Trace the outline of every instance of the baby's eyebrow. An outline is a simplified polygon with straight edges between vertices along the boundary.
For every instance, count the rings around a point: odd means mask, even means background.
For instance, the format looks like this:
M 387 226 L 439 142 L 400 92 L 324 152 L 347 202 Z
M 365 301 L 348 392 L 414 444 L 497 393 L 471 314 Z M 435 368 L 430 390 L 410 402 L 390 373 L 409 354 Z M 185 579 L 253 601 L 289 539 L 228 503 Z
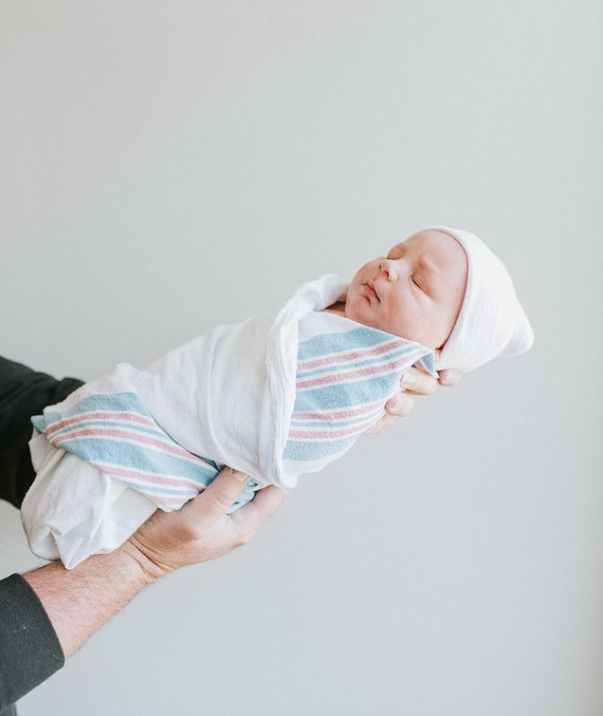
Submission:
M 418 260 L 419 265 L 427 269 L 435 276 L 439 276 L 439 270 L 433 262 L 426 259 L 421 255 Z M 403 242 L 394 246 L 390 251 L 390 253 L 396 250 L 403 250 L 407 248 L 407 244 Z
M 439 273 L 439 271 L 435 264 L 434 264 L 430 261 L 428 261 L 422 257 L 421 257 L 419 261 L 420 265 L 421 265 L 429 269 L 433 274 L 437 276 Z

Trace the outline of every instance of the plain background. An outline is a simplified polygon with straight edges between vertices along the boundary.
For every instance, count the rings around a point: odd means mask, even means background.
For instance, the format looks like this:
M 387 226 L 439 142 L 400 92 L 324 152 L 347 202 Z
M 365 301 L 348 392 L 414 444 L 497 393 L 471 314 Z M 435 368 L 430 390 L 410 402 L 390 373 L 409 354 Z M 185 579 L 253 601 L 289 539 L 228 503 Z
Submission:
M 498 360 L 418 403 L 414 413 L 376 436 L 363 438 L 341 461 L 306 479 L 247 547 L 213 563 L 185 569 L 142 593 L 59 672 L 20 702 L 21 715 L 269 716 L 313 714 L 447 716 L 600 716 L 603 709 L 603 493 L 601 466 L 601 278 L 602 174 L 601 4 L 596 0 L 480 2 L 171 1 L 20 2 L 0 3 L 0 90 L 1 354 L 57 376 L 92 380 L 124 360 L 140 367 L 218 323 L 234 322 L 280 305 L 302 282 L 331 271 L 349 279 L 360 265 L 429 223 L 467 228 L 484 238 L 507 265 L 536 334 L 535 347 L 524 357 Z M 41 563 L 29 554 L 16 509 L 0 505 L 0 575 L 21 571 Z

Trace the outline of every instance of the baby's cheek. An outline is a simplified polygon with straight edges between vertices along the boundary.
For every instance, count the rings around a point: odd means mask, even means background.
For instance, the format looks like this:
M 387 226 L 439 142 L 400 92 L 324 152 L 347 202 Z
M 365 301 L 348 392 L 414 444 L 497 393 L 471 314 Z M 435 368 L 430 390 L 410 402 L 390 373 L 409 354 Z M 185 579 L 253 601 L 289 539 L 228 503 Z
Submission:
M 397 304 L 394 308 L 389 311 L 386 321 L 390 327 L 389 332 L 395 335 L 413 340 L 413 336 L 417 334 L 423 324 L 423 317 L 420 311 L 417 307 L 407 303 L 405 304 Z
M 375 321 L 376 317 L 374 312 L 370 305 L 364 296 L 360 295 L 356 296 L 350 296 L 349 293 L 345 306 L 345 317 L 351 320 L 355 321 L 364 325 L 375 326 Z

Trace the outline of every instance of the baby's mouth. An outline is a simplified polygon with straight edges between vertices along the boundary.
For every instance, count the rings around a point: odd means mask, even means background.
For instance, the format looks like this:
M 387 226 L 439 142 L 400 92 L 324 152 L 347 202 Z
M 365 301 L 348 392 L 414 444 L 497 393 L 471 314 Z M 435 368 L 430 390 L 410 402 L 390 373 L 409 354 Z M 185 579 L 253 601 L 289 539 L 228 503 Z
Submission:
M 379 302 L 381 300 L 380 299 L 374 287 L 373 283 L 369 279 L 364 285 L 366 293 L 370 296 L 374 296 Z

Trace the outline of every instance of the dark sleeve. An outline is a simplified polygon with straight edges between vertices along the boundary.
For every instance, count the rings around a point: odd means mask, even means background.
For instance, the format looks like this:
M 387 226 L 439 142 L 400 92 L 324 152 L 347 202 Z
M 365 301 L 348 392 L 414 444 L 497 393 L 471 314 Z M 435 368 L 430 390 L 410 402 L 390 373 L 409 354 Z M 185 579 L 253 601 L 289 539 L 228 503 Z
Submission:
M 56 633 L 42 605 L 35 592 L 21 575 L 15 574 L 0 581 L 0 711 L 16 701 L 49 677 L 64 665 L 64 655 Z
M 30 417 L 41 414 L 45 407 L 60 402 L 84 383 L 76 378 L 56 379 L 45 373 L 35 371 L 25 365 L 0 357 L 0 499 L 4 499 L 19 508 L 27 491 L 35 478 L 28 443 L 32 435 L 33 428 Z
M 35 687 L 64 665 L 64 656 L 56 633 L 36 593 L 20 575 L 16 574 L 0 581 L 0 711 Z M 44 407 L 60 402 L 84 383 L 74 378 L 56 379 L 45 373 L 35 371 L 25 365 L 0 357 L 0 497 L 19 508 L 35 476 L 28 446 L 33 428 L 29 418 L 42 413 Z

